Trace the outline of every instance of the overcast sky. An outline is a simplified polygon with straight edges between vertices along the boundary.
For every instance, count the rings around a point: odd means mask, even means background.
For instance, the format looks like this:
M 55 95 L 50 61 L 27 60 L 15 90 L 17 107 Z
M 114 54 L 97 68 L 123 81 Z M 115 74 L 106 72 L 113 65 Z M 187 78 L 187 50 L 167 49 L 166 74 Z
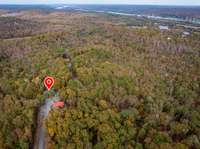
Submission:
M 163 5 L 200 5 L 200 0 L 0 0 L 0 4 L 53 4 L 57 3 L 74 4 L 146 4 Z

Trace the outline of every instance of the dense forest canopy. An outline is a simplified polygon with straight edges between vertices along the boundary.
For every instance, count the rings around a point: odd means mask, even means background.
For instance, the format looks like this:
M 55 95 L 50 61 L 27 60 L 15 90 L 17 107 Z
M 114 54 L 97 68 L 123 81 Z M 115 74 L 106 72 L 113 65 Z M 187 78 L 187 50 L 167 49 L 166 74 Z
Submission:
M 55 80 L 54 90 L 58 91 L 61 100 L 65 102 L 65 108 L 53 108 L 45 122 L 47 133 L 47 149 L 61 148 L 74 149 L 78 148 L 83 149 L 118 149 L 133 149 L 200 149 L 200 48 L 200 33 L 198 29 L 191 30 L 191 34 L 187 36 L 182 36 L 183 27 L 178 27 L 163 32 L 152 25 L 156 22 L 149 20 L 92 13 L 68 12 L 44 12 L 36 10 L 22 11 L 18 17 L 0 17 L 0 58 L 0 149 L 25 149 L 32 148 L 36 126 L 37 109 L 44 103 L 45 98 L 43 80 L 46 75 L 54 76 Z M 138 23 L 143 26 L 148 28 L 138 27 Z

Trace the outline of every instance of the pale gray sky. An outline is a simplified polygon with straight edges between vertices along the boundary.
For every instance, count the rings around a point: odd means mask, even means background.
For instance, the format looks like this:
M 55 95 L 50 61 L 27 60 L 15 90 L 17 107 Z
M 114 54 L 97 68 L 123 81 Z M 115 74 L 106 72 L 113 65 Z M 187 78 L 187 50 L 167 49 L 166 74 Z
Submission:
M 53 4 L 57 3 L 74 4 L 145 4 L 162 5 L 200 5 L 200 0 L 31 0 L 0 0 L 0 4 Z

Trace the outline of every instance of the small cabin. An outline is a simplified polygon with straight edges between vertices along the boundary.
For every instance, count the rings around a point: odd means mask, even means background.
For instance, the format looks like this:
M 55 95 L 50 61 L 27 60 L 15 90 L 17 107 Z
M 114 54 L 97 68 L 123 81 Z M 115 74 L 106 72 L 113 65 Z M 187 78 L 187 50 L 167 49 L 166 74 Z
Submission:
M 168 26 L 160 25 L 159 28 L 161 30 L 169 30 L 169 27 Z
M 64 107 L 64 102 L 60 101 L 56 101 L 58 102 L 53 102 L 52 106 L 55 107 L 62 107 L 60 108 Z
M 182 33 L 182 37 L 186 37 L 190 35 L 190 32 L 185 31 L 183 32 Z
M 187 36 L 191 34 L 188 32 L 183 32 L 183 35 Z

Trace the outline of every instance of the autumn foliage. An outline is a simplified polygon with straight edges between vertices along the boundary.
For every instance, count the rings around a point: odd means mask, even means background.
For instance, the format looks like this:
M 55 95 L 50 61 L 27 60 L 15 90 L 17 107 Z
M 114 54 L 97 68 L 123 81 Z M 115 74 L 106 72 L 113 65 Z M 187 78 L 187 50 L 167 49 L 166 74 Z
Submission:
M 186 38 L 182 38 L 176 30 L 172 31 L 162 32 L 154 28 L 144 29 L 135 29 L 122 25 L 115 25 L 115 21 L 119 21 L 117 17 L 113 16 L 106 16 L 94 14 L 68 13 L 58 14 L 53 12 L 37 18 L 39 22 L 46 21 L 51 25 L 60 28 L 59 32 L 50 32 L 25 38 L 0 41 L 0 138 L 0 149 L 14 148 L 25 149 L 32 147 L 34 136 L 34 131 L 36 127 L 37 110 L 44 102 L 45 98 L 43 80 L 46 75 L 54 76 L 55 80 L 54 90 L 57 91 L 61 99 L 66 105 L 62 108 L 56 108 L 51 111 L 45 122 L 46 130 L 46 138 L 48 141 L 46 145 L 48 149 L 60 148 L 75 149 L 149 149 L 187 149 L 189 148 L 200 149 L 200 100 L 199 92 L 200 76 L 200 57 L 199 59 L 200 36 L 199 32 L 195 32 Z M 167 40 L 168 36 L 172 37 L 171 41 Z

